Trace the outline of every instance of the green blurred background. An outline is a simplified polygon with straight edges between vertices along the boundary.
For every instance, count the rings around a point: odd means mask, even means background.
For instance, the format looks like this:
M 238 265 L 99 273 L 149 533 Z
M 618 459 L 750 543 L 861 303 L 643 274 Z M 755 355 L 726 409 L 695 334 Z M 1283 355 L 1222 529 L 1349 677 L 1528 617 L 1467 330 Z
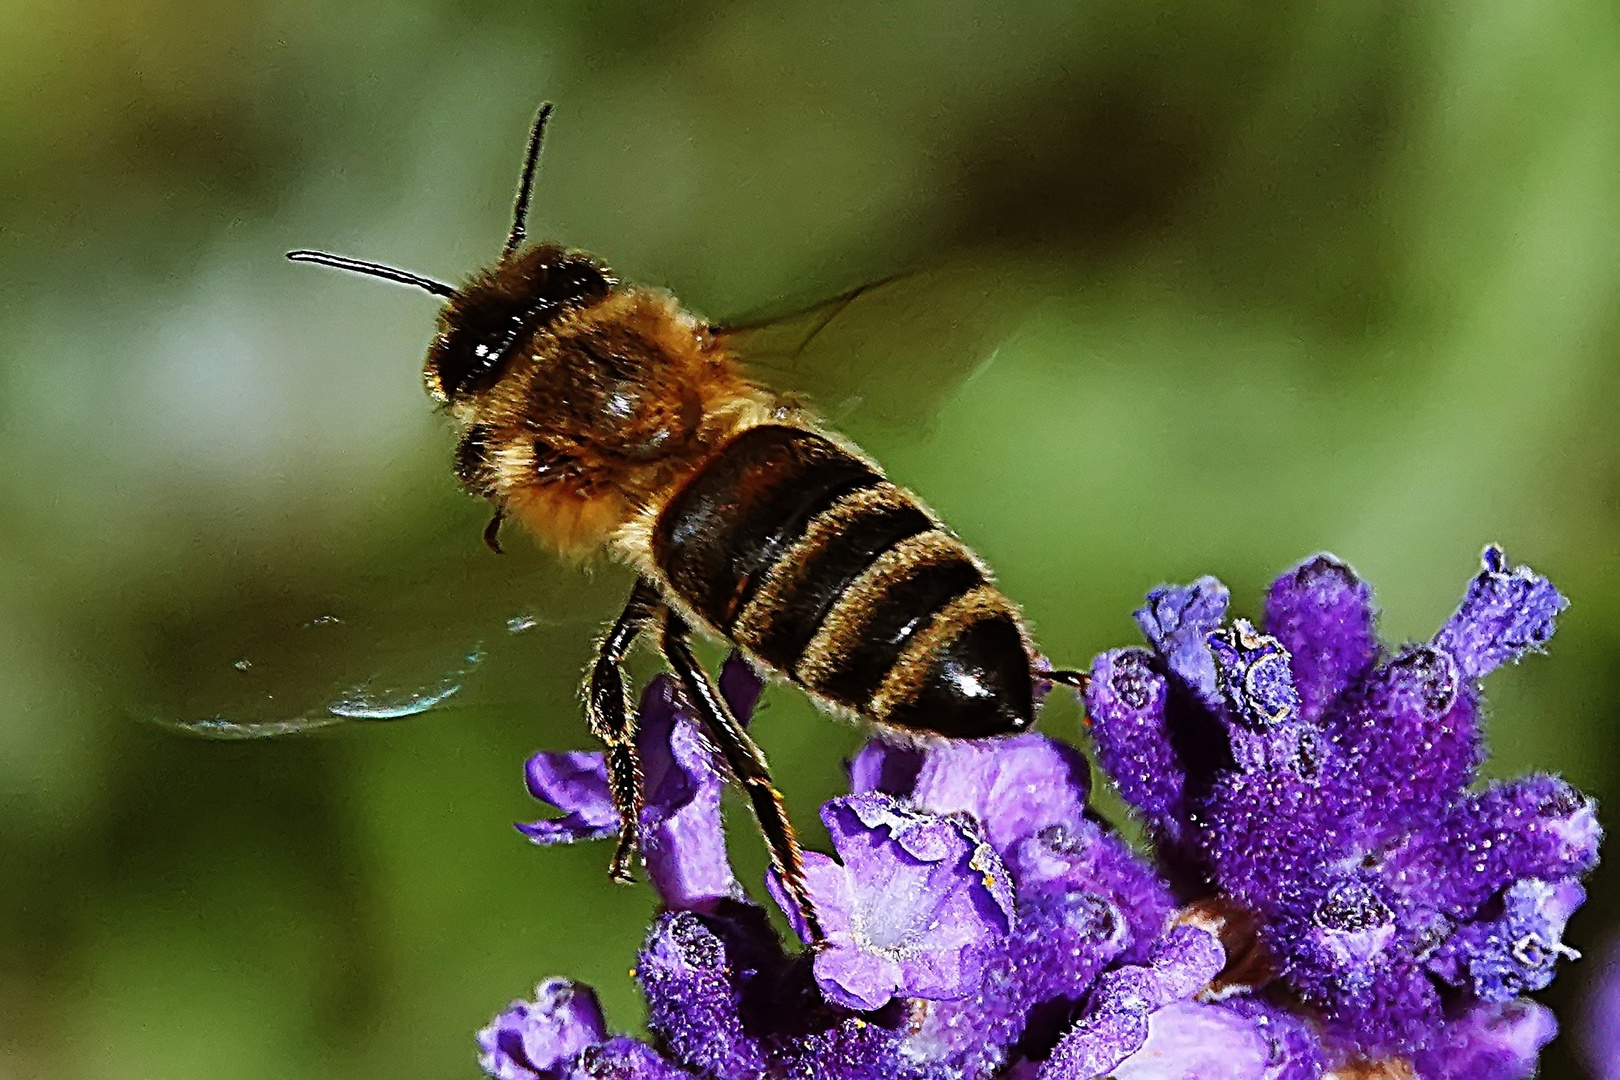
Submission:
M 1128 613 L 1152 584 L 1216 572 L 1251 615 L 1270 576 L 1311 551 L 1333 549 L 1376 583 L 1392 638 L 1427 637 L 1451 609 L 1487 540 L 1545 571 L 1574 601 L 1550 653 L 1491 678 L 1493 774 L 1552 767 L 1600 797 L 1620 794 L 1614 719 L 1620 660 L 1620 316 L 1620 15 L 1598 0 L 1477 0 L 1469 4 L 1230 2 L 559 3 L 411 0 L 374 8 L 316 0 L 9 0 L 0 23 L 0 681 L 0 1078 L 470 1078 L 473 1029 L 542 976 L 559 972 L 598 985 L 618 1027 L 641 1023 L 628 966 L 652 905 L 647 890 L 609 887 L 600 846 L 540 852 L 509 828 L 533 811 L 518 782 L 528 752 L 589 745 L 573 690 L 595 634 L 629 584 L 618 567 L 568 568 L 511 535 L 504 560 L 478 544 L 485 508 L 454 490 L 447 425 L 427 407 L 417 374 L 435 310 L 424 295 L 282 262 L 286 248 L 321 245 L 457 281 L 499 250 L 526 124 L 542 96 L 557 102 L 533 229 L 599 253 L 628 278 L 667 286 L 716 318 L 811 298 L 905 267 L 946 268 L 838 339 L 833 362 L 872 387 L 823 395 L 838 420 L 989 558 L 1061 663 L 1136 639 Z M 266 742 L 204 742 L 146 721 L 315 716 L 348 687 L 427 688 L 482 653 L 451 705 L 417 719 Z M 775 691 L 758 726 L 802 823 L 837 788 L 855 734 Z M 1592 949 L 1620 923 L 1620 875 L 1602 870 L 1568 938 Z M 1575 964 L 1546 997 L 1573 1028 L 1584 968 Z M 750 828 L 733 844 L 752 881 L 764 862 Z M 1583 1076 L 1561 1038 L 1544 1075 Z M 1046 729 L 1073 736 L 1078 710 L 1058 702 Z

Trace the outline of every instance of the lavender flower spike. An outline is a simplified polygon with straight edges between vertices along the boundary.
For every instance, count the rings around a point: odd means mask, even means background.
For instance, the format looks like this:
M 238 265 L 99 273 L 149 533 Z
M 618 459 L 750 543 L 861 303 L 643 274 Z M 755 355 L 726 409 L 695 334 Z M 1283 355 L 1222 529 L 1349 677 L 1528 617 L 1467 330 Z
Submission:
M 1255 958 L 1245 979 L 1253 991 L 1276 979 L 1272 1000 L 1302 1001 L 1318 1029 L 1326 1068 L 1382 1060 L 1431 1080 L 1467 1075 L 1465 1067 L 1501 1077 L 1525 1075 L 1549 1030 L 1542 1014 L 1520 997 L 1548 985 L 1558 961 L 1574 955 L 1561 941 L 1565 924 L 1585 896 L 1578 881 L 1595 863 L 1599 836 L 1591 801 L 1555 777 L 1527 777 L 1471 792 L 1482 756 L 1480 677 L 1546 642 L 1565 601 L 1546 580 L 1490 547 L 1457 612 L 1427 645 L 1386 652 L 1373 633 L 1372 593 L 1343 562 L 1319 555 L 1279 579 L 1270 590 L 1265 634 L 1243 621 L 1204 634 L 1205 660 L 1192 654 L 1186 629 L 1214 610 L 1218 588 L 1205 578 L 1191 587 L 1155 589 L 1141 621 L 1154 653 L 1113 652 L 1098 658 L 1088 699 L 1100 760 L 1152 824 L 1164 864 L 1187 897 L 1228 912 L 1227 927 L 1252 926 L 1248 939 L 1227 942 Z M 1145 750 L 1176 785 L 1145 775 L 1131 762 Z

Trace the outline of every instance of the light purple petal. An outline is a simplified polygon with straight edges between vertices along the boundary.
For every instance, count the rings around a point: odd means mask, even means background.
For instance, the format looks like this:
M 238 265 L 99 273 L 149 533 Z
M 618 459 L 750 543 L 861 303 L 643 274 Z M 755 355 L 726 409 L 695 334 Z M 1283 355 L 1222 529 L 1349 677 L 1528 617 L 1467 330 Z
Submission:
M 1528 566 L 1509 567 L 1504 551 L 1494 544 L 1483 551 L 1481 573 L 1473 579 L 1457 611 L 1434 638 L 1434 646 L 1451 654 L 1464 677 L 1477 680 L 1507 661 L 1520 659 L 1526 652 L 1539 651 L 1554 633 L 1556 617 L 1568 604 L 1547 579 L 1534 573 Z
M 1190 998 L 1218 974 L 1225 961 L 1224 949 L 1211 934 L 1191 926 L 1180 926 L 1166 935 L 1146 965 L 1118 968 L 1103 975 L 1093 993 L 1086 1013 L 1061 1040 L 1039 1072 L 1039 1080 L 1091 1080 L 1106 1075 L 1143 1047 L 1149 1036 L 1149 1016 L 1167 1005 Z
M 591 989 L 558 977 L 539 984 L 533 1002 L 516 1000 L 477 1035 L 480 1068 L 498 1080 L 555 1080 L 566 1075 L 569 1062 L 585 1048 L 608 1037 L 599 1003 Z
M 893 956 L 831 941 L 829 947 L 817 953 L 814 960 L 815 978 L 825 997 L 834 1004 L 857 1011 L 870 1011 L 881 1007 L 904 988 L 909 990 L 910 975 Z
M 928 748 L 910 795 L 915 804 L 939 814 L 965 813 L 976 819 L 993 845 L 1003 854 L 1013 843 L 1049 827 L 1079 822 L 1084 816 L 1090 777 L 1084 757 L 1074 748 L 1035 732 L 988 741 L 952 741 Z
M 1327 1069 L 1323 1041 L 1312 1020 L 1262 998 L 1239 996 L 1222 1002 L 1220 1006 L 1251 1020 L 1257 1033 L 1267 1043 L 1267 1059 L 1270 1064 L 1265 1080 L 1320 1080 Z
M 1540 1050 L 1557 1034 L 1558 1026 L 1550 1010 L 1532 1001 L 1518 1000 L 1492 1005 L 1474 1005 L 1463 1017 L 1445 1024 L 1430 1045 L 1416 1055 L 1414 1063 L 1424 1080 L 1525 1080 L 1535 1073 Z M 1596 1080 L 1608 1080 L 1619 1073 L 1599 1073 Z
M 598 839 L 618 834 L 619 821 L 608 787 L 604 757 L 601 753 L 579 752 L 540 752 L 526 762 L 525 779 L 529 793 L 538 800 L 565 811 L 562 817 L 517 824 L 516 828 L 534 842 L 543 845 Z
M 651 881 L 668 907 L 707 911 L 718 899 L 741 895 L 726 852 L 720 805 L 724 780 L 709 746 L 685 712 L 679 692 L 670 677 L 660 675 L 647 685 L 638 704 L 637 748 L 641 757 L 643 808 L 639 824 L 640 844 Z M 564 817 L 517 824 L 517 828 L 537 844 L 598 839 L 618 834 L 619 822 L 609 789 L 604 758 L 599 752 L 537 753 L 526 765 L 526 783 L 532 796 L 565 811 Z M 733 658 L 722 671 L 724 691 L 739 716 L 746 718 L 758 697 L 761 681 L 743 661 Z
M 1271 1080 L 1270 1046 L 1251 1019 L 1217 1006 L 1185 1002 L 1172 1002 L 1149 1016 L 1146 1041 L 1139 1050 L 1114 1068 L 1110 1075 L 1115 1080 Z
M 638 743 L 643 762 L 643 787 L 646 800 L 640 820 L 640 839 L 649 879 L 668 908 L 680 910 L 710 910 L 719 899 L 742 895 L 730 866 L 720 810 L 724 781 L 708 745 L 682 710 L 678 691 L 671 679 L 661 676 L 651 681 L 641 697 Z
M 850 1008 L 875 1009 L 894 997 L 953 998 L 971 992 L 979 976 L 984 954 L 1008 933 L 1012 916 L 1012 886 L 1003 865 L 971 821 L 921 812 L 877 792 L 831 800 L 822 814 L 842 864 L 818 855 L 806 856 L 806 882 L 828 935 L 814 962 L 815 979 L 828 1000 Z M 781 905 L 780 888 L 772 888 Z

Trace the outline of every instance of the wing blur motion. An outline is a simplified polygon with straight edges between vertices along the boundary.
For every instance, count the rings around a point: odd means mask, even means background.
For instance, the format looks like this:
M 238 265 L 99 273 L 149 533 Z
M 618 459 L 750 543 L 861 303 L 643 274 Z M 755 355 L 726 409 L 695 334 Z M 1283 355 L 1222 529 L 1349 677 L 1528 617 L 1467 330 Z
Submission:
M 307 733 L 347 724 L 397 721 L 464 705 L 533 701 L 546 679 L 543 660 L 565 649 L 583 654 L 600 620 L 610 614 L 612 581 L 597 585 L 515 537 L 508 556 L 495 557 L 480 543 L 481 507 L 456 497 L 451 518 L 408 544 L 378 545 L 295 567 L 250 559 L 231 563 L 232 589 L 169 597 L 172 609 L 154 617 L 140 663 L 145 690 L 128 710 L 135 718 L 172 731 L 215 740 L 261 739 Z M 319 523 L 310 523 L 315 550 L 340 551 L 342 538 L 325 536 Z M 598 612 L 595 592 L 604 593 Z
M 819 303 L 712 325 L 711 334 L 747 364 L 750 371 L 770 388 L 803 397 L 834 425 L 914 430 L 925 423 L 969 378 L 991 362 L 1002 341 L 1017 326 L 1020 304 L 982 268 L 929 269 L 897 275 L 853 288 Z

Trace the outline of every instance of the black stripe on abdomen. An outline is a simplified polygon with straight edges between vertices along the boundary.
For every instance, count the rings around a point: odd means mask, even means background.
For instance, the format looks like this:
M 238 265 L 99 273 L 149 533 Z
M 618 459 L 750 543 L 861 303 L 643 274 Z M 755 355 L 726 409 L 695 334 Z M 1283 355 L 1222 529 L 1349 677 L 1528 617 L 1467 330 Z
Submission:
M 982 572 L 961 544 L 941 530 L 931 529 L 905 539 L 878 556 L 865 571 L 841 591 L 795 664 L 794 674 L 804 684 L 833 701 L 862 713 L 869 712 L 874 696 L 910 641 L 928 626 L 938 611 L 986 583 Z
M 826 438 L 806 430 L 779 425 L 760 425 L 746 430 L 727 444 L 672 498 L 657 518 L 652 539 L 653 556 L 672 589 L 711 625 L 726 634 L 769 571 L 802 536 L 815 518 L 848 494 L 881 484 L 882 477 L 864 462 Z
M 814 522 L 803 539 L 769 575 L 755 603 L 745 610 L 735 630 L 740 641 L 776 668 L 791 674 L 832 608 L 877 559 L 900 542 L 936 527 L 930 516 L 890 483 L 852 495 L 831 507 Z

